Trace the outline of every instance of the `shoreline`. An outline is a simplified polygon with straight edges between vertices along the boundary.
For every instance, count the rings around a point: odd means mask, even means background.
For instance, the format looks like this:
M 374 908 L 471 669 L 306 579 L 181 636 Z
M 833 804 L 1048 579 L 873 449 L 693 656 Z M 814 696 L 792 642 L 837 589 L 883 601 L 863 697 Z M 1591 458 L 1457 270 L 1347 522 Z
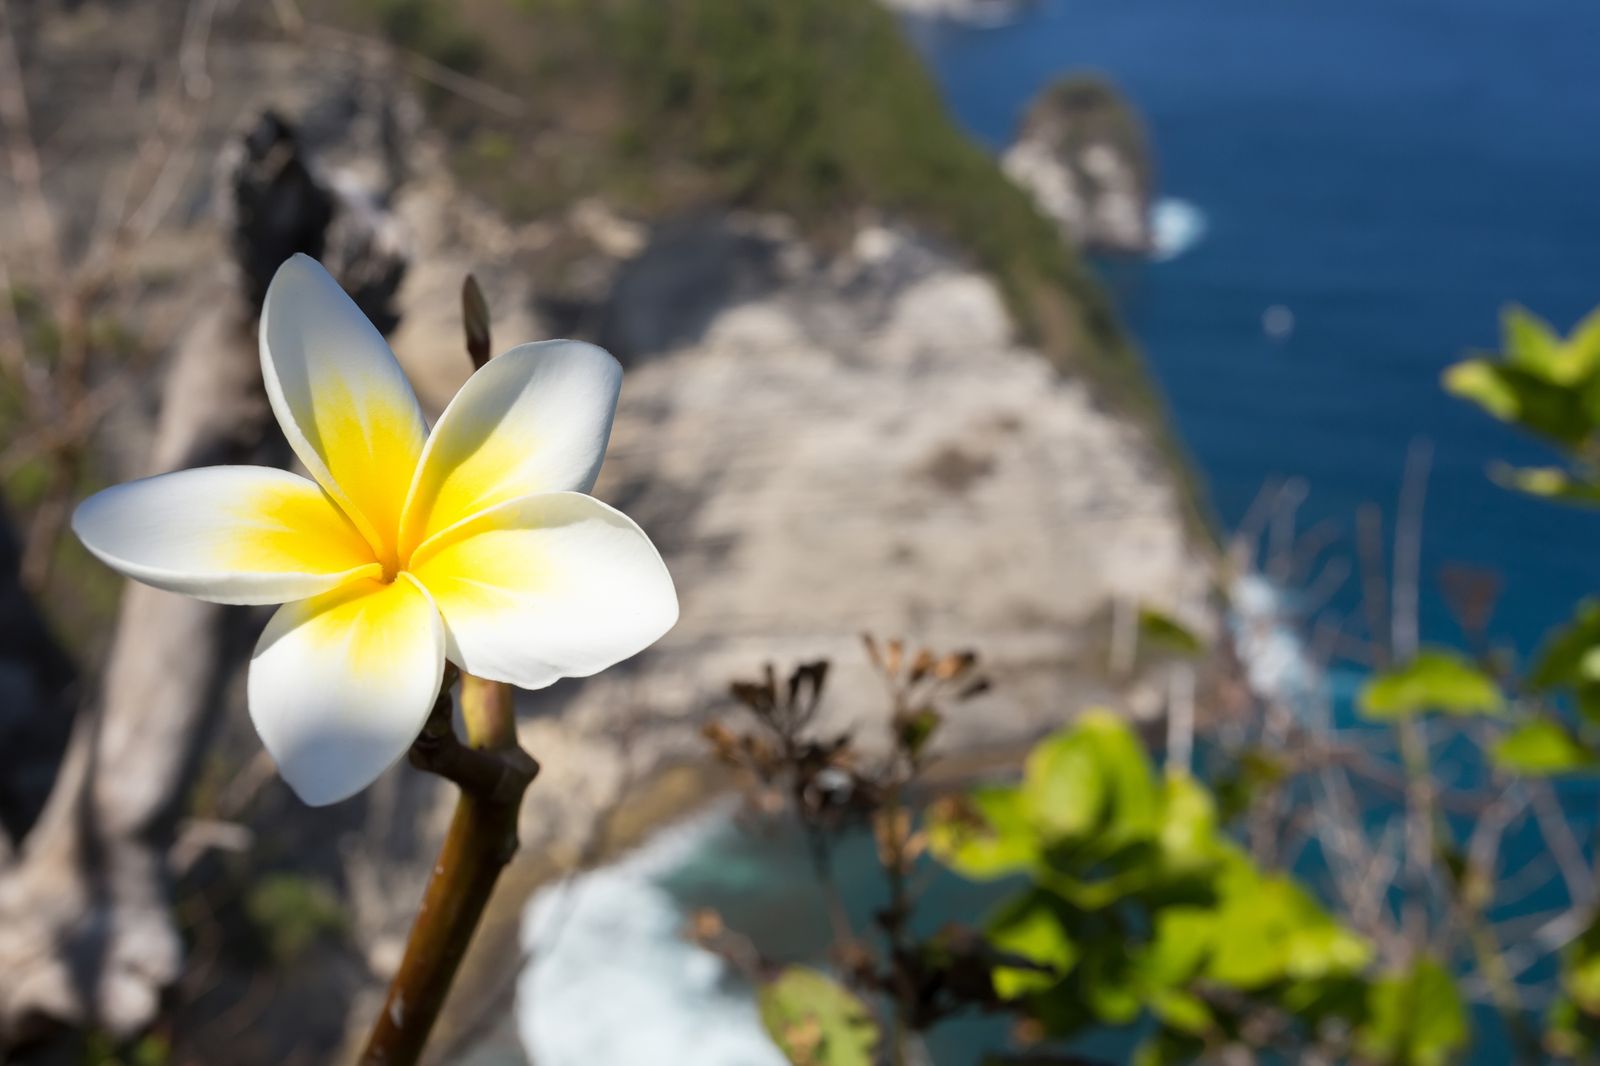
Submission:
M 698 815 L 741 789 L 736 773 L 708 758 L 670 764 L 643 778 L 606 817 L 592 851 L 574 864 L 565 864 L 543 852 L 520 851 L 507 867 L 462 964 L 460 973 L 440 1018 L 426 1063 L 455 1063 L 477 1050 L 513 1044 L 526 1057 L 516 1026 L 517 980 L 529 965 L 522 938 L 523 915 L 537 893 L 569 878 L 616 863 L 663 832 Z M 987 777 L 1016 774 L 1037 737 L 950 753 L 931 763 L 920 784 L 938 794 L 961 788 Z
M 624 792 L 621 802 L 607 814 L 590 853 L 574 864 L 563 863 L 547 853 L 521 849 L 506 868 L 461 965 L 460 972 L 438 1021 L 425 1062 L 441 1064 L 454 1061 L 506 1026 L 515 1037 L 515 1002 L 517 979 L 528 963 L 522 944 L 522 922 L 527 906 L 537 892 L 565 879 L 612 863 L 647 842 L 653 836 L 701 812 L 737 787 L 732 773 L 707 760 L 676 763 L 658 769 Z

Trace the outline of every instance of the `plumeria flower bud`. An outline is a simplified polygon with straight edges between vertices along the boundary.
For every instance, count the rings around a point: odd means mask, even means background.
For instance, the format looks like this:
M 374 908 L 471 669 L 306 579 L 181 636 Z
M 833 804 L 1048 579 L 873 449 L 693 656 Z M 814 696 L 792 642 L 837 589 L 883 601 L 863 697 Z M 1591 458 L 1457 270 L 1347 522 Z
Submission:
M 674 585 L 657 551 L 635 522 L 588 495 L 602 463 L 620 386 L 621 368 L 609 353 L 590 344 L 561 340 L 517 346 L 474 372 L 430 432 L 411 387 L 383 337 L 315 260 L 298 254 L 280 267 L 267 292 L 259 327 L 265 389 L 283 432 L 314 481 L 278 469 L 244 466 L 189 469 L 109 488 L 81 503 L 72 529 L 94 555 L 129 578 L 171 591 L 226 604 L 284 604 L 271 618 L 252 655 L 247 686 L 251 719 L 287 783 L 310 805 L 334 803 L 360 791 L 407 751 L 435 702 L 447 659 L 472 675 L 529 689 L 595 673 L 644 649 L 670 629 L 679 614 Z

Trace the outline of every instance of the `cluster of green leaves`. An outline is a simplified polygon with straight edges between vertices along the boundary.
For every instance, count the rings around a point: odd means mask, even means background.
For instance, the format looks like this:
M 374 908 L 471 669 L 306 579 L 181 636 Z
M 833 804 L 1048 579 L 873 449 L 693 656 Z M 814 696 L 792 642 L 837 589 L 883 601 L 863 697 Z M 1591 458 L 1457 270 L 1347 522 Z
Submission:
M 1567 461 L 1564 466 L 1516 467 L 1500 463 L 1492 472 L 1498 481 L 1511 488 L 1552 499 L 1589 506 L 1600 504 L 1600 311 L 1590 315 L 1564 339 L 1549 324 L 1524 309 L 1512 307 L 1502 317 L 1502 353 L 1475 356 L 1448 368 L 1443 379 L 1447 391 L 1475 403 L 1495 418 L 1524 429 L 1560 449 Z
M 1551 1008 L 1547 1020 L 1546 1045 L 1551 1052 L 1581 1062 L 1590 1062 L 1600 1058 L 1600 920 L 1596 920 L 1562 952 L 1560 979 L 1560 995 Z
M 1414 660 L 1378 674 L 1363 688 L 1359 705 L 1368 719 L 1399 722 L 1421 715 L 1491 716 L 1505 720 L 1489 752 L 1500 769 L 1511 774 L 1538 777 L 1596 770 L 1600 762 L 1600 605 L 1590 600 L 1581 606 L 1574 621 L 1554 634 L 1523 679 L 1529 698 L 1514 705 L 1505 700 L 1493 677 L 1458 653 L 1439 649 L 1421 652 Z M 1594 922 L 1561 953 L 1560 996 L 1547 1014 L 1543 1047 L 1550 1053 L 1586 1061 L 1600 1053 L 1600 920 Z M 1414 1009 L 1432 1009 L 1448 987 L 1455 996 L 1451 974 L 1442 970 L 1429 974 L 1427 994 L 1418 993 Z M 1579 727 L 1574 730 L 1554 708 L 1553 701 L 1567 697 L 1579 710 Z M 1449 855 L 1458 845 L 1444 844 L 1440 855 Z M 1448 823 L 1439 823 L 1438 830 L 1448 838 Z
M 1497 464 L 1490 474 L 1507 487 L 1565 504 L 1590 507 L 1600 504 L 1600 310 L 1590 313 L 1564 338 L 1544 320 L 1513 306 L 1502 315 L 1502 352 L 1476 356 L 1449 368 L 1444 379 L 1447 390 L 1478 405 L 1483 411 L 1552 445 L 1562 459 L 1561 465 L 1526 467 Z M 1600 599 L 1582 601 L 1571 620 L 1550 635 L 1521 682 L 1526 698 L 1519 701 L 1517 718 L 1493 749 L 1497 763 L 1509 772 L 1538 777 L 1600 770 Z M 1548 1013 L 1545 1046 L 1551 1053 L 1586 1061 L 1600 1055 L 1600 919 L 1599 915 L 1561 953 L 1560 996 Z
M 1500 420 L 1516 426 L 1552 445 L 1564 461 L 1560 466 L 1519 467 L 1499 463 L 1490 473 L 1508 487 L 1563 503 L 1590 506 L 1600 504 L 1600 310 L 1590 314 L 1564 338 L 1540 317 L 1514 306 L 1502 315 L 1502 352 L 1477 355 L 1448 369 L 1444 386 Z M 1532 710 L 1525 710 L 1508 735 L 1499 741 L 1495 754 L 1502 767 L 1517 773 L 1542 776 L 1600 769 L 1600 600 L 1590 599 L 1580 604 L 1573 619 L 1551 635 L 1523 680 Z M 1575 712 L 1575 720 L 1561 711 Z
M 859 997 L 829 975 L 805 966 L 789 966 L 760 988 L 758 1006 L 763 1027 L 794 1066 L 872 1066 L 880 1038 L 878 1023 Z
M 1590 599 L 1580 604 L 1573 619 L 1550 636 L 1523 680 L 1533 704 L 1520 717 L 1513 730 L 1500 741 L 1495 753 L 1500 764 L 1511 771 L 1537 777 L 1600 770 L 1600 601 Z M 1562 713 L 1562 706 L 1576 711 L 1575 718 Z
M 1266 1013 L 1288 1028 L 1272 1037 L 1278 1046 L 1321 1039 L 1324 1027 L 1352 1034 L 1362 1054 L 1376 1063 L 1442 1063 L 1466 1038 L 1465 1012 L 1447 972 L 1425 960 L 1411 971 L 1371 978 L 1372 947 L 1340 923 L 1286 874 L 1261 869 L 1224 830 L 1212 794 L 1185 773 L 1158 775 L 1131 728 L 1117 715 L 1097 710 L 1034 748 L 1020 784 L 980 788 L 966 802 L 936 806 L 929 825 L 930 852 L 958 873 L 973 879 L 1022 878 L 1026 884 L 992 916 L 986 929 L 991 945 L 1007 959 L 994 969 L 995 991 L 1052 1039 L 1069 1039 L 1095 1029 L 1154 1021 L 1154 1031 L 1141 1050 L 1142 1063 L 1185 1062 L 1205 1051 L 1251 1041 L 1245 1023 Z

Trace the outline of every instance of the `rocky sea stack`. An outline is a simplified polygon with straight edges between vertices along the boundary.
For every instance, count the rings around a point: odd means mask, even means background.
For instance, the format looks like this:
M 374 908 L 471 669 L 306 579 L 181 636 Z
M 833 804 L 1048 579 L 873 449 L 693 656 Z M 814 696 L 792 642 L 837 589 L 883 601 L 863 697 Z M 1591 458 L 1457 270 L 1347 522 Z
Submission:
M 1154 182 L 1151 153 L 1142 121 L 1127 100 L 1110 84 L 1095 76 L 1077 75 L 1061 79 L 1042 92 L 1029 109 L 1002 163 L 1007 174 L 1033 196 L 1041 211 L 1057 222 L 1065 237 L 1075 245 L 1092 251 L 1134 255 L 1147 255 L 1153 246 L 1150 213 Z

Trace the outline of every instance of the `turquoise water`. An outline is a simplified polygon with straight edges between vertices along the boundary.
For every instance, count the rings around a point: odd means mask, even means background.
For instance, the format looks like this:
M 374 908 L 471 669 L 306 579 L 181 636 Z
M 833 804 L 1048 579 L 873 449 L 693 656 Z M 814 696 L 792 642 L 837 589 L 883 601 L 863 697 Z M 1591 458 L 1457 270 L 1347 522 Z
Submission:
M 682 908 L 715 907 L 731 927 L 749 932 L 771 958 L 827 965 L 826 949 L 832 942 L 831 926 L 798 832 L 766 827 L 756 832 L 723 822 L 690 858 L 661 877 L 660 885 Z M 1017 886 L 1009 882 L 982 884 L 962 880 L 930 862 L 923 862 L 910 883 L 918 901 L 914 932 L 927 937 L 950 921 L 976 927 Z M 844 836 L 835 854 L 836 878 L 857 935 L 873 936 L 872 914 L 888 902 L 873 841 L 867 832 Z M 938 1066 L 974 1066 L 987 1053 L 1007 1048 L 1010 1025 L 1004 1018 L 973 1013 L 946 1020 L 928 1036 L 925 1051 Z M 1107 1063 L 1122 1061 L 1134 1048 L 1136 1036 L 1105 1034 L 1074 1044 L 1074 1050 Z
M 788 830 L 746 831 L 730 824 L 711 837 L 691 861 L 672 871 L 662 885 L 684 905 L 715 907 L 732 928 L 751 931 L 772 958 L 826 963 L 825 948 L 832 943 L 831 926 L 800 835 Z M 912 882 L 921 899 L 915 932 L 928 936 L 949 921 L 978 926 L 986 913 L 1003 899 L 1008 886 L 969 883 L 927 862 Z M 857 935 L 873 935 L 872 914 L 889 902 L 871 836 L 863 831 L 844 837 L 835 855 L 837 882 Z M 1005 1047 L 1007 1024 L 996 1019 L 975 1016 L 953 1019 L 939 1028 L 929 1048 L 938 1063 L 976 1063 L 984 1050 Z

